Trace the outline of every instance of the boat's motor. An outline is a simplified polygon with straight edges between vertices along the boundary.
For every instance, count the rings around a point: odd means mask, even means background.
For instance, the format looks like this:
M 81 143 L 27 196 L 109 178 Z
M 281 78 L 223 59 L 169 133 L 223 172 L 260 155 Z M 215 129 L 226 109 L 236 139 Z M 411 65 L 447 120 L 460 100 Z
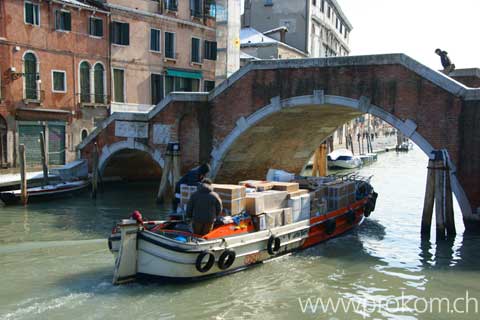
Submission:
M 127 219 L 118 224 L 117 227 L 121 235 L 119 253 L 116 259 L 113 280 L 113 284 L 120 284 L 134 280 L 137 272 L 137 234 L 140 226 L 137 220 Z

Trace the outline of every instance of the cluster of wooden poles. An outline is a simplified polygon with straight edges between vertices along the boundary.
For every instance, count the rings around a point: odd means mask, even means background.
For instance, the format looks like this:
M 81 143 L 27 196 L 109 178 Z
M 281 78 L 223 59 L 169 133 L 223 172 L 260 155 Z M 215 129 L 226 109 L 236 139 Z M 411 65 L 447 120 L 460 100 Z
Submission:
M 454 219 L 453 200 L 450 176 L 449 158 L 446 150 L 434 151 L 429 161 L 425 196 L 422 220 L 421 231 L 422 237 L 429 238 L 430 234 L 433 212 L 435 206 L 436 232 L 436 238 L 439 240 L 455 237 L 456 231 Z

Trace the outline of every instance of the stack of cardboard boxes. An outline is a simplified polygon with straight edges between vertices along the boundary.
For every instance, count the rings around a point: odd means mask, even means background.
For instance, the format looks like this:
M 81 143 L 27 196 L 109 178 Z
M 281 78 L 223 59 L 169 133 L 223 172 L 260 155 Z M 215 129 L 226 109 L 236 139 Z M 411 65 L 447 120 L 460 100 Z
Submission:
M 214 191 L 219 195 L 222 201 L 224 211 L 226 215 L 234 216 L 242 213 L 245 211 L 246 199 L 246 187 L 238 185 L 218 184 L 214 184 L 213 187 Z
M 214 191 L 218 193 L 222 201 L 225 214 L 233 216 L 246 213 L 251 216 L 257 230 L 264 230 L 310 219 L 347 206 L 355 201 L 355 181 L 335 181 L 319 184 L 313 189 L 301 189 L 298 182 L 270 182 L 254 180 L 241 181 L 239 185 L 213 184 Z M 185 207 L 191 195 L 196 191 L 197 187 L 181 185 L 181 200 L 182 208 Z
M 346 207 L 350 204 L 354 203 L 356 199 L 355 196 L 355 181 L 336 181 L 329 183 L 325 184 L 328 189 L 328 211 L 332 211 L 337 210 L 341 208 Z

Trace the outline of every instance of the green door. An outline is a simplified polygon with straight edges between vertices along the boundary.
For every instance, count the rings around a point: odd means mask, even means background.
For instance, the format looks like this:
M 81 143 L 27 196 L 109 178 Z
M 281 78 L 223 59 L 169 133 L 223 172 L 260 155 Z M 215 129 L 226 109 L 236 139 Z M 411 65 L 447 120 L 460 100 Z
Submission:
M 40 135 L 41 132 L 44 132 L 44 126 L 39 124 L 25 124 L 19 125 L 19 144 L 24 144 L 26 152 L 26 166 L 30 166 L 41 165 Z
M 48 142 L 49 164 L 52 165 L 65 165 L 65 125 L 60 125 L 48 124 Z

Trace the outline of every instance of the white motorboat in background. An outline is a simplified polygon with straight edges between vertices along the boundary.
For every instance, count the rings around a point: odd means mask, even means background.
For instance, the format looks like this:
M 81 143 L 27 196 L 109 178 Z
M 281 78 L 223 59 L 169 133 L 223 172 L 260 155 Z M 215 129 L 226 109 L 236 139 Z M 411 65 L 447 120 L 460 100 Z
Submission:
M 354 156 L 350 150 L 346 149 L 339 149 L 330 153 L 327 157 L 328 167 L 333 168 L 353 169 L 362 166 L 362 161 L 360 157 Z

